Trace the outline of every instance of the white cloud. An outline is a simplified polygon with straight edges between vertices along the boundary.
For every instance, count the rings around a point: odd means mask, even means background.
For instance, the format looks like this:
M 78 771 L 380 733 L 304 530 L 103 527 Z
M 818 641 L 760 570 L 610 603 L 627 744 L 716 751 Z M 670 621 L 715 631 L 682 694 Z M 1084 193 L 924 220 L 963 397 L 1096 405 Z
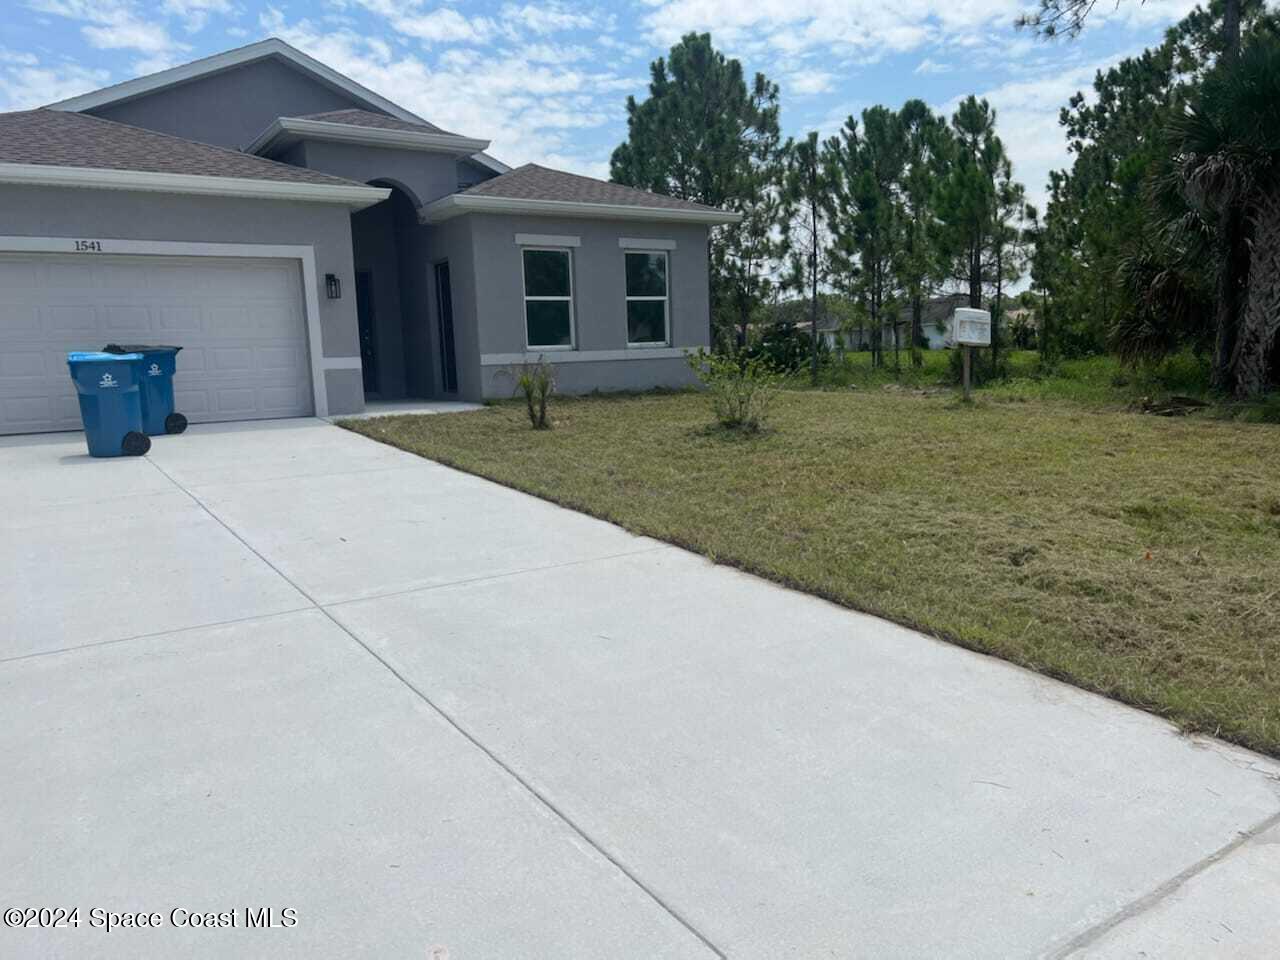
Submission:
M 10 51 L 0 48 L 0 64 L 27 66 L 33 66 L 38 63 L 38 59 L 34 54 Z
M 136 50 L 146 55 L 142 65 L 150 65 L 161 62 L 169 65 L 175 56 L 191 49 L 188 45 L 172 40 L 164 21 L 142 15 L 130 0 L 30 0 L 29 6 L 34 10 L 82 22 L 81 33 L 89 44 L 98 49 L 121 50 Z
M 90 44 L 99 49 L 132 49 L 151 54 L 164 53 L 173 50 L 176 46 L 163 25 L 155 23 L 144 23 L 126 16 L 110 23 L 89 25 L 82 28 L 82 32 Z
M 197 32 L 205 27 L 212 14 L 231 15 L 236 11 L 230 0 L 164 0 L 161 6 L 161 12 L 181 18 L 188 32 Z
M 518 54 L 531 62 L 556 64 L 587 60 L 594 56 L 592 49 L 586 45 L 576 44 L 531 43 L 521 45 L 518 49 Z
M 780 84 L 780 94 L 784 96 L 790 94 L 802 96 L 819 94 L 831 91 L 835 84 L 835 75 L 827 71 L 812 69 L 801 69 L 784 76 Z
M 103 86 L 109 79 L 108 71 L 88 68 L 69 62 L 41 65 L 34 56 L 5 54 L 0 60 L 0 110 L 17 110 L 34 108 L 75 96 Z
M 526 56 L 519 45 L 501 49 L 452 48 L 440 54 L 432 65 L 410 50 L 393 50 L 351 30 L 321 29 L 308 20 L 288 21 L 280 11 L 272 9 L 262 16 L 260 27 L 447 130 L 492 139 L 491 153 L 513 163 L 532 161 L 598 175 L 603 161 L 582 145 L 578 132 L 595 129 L 620 116 L 623 96 L 643 81 L 597 66 L 583 66 L 570 61 L 543 62 Z
M 487 41 L 494 33 L 495 27 L 492 21 L 485 17 L 467 17 L 452 8 L 442 7 L 423 11 L 421 0 L 402 2 L 398 0 L 357 0 L 361 5 L 372 12 L 386 18 L 390 26 L 399 33 L 431 44 L 460 42 L 479 43 Z
M 759 0 L 749 3 L 738 0 L 646 0 L 651 8 L 643 20 L 655 43 L 670 44 L 689 31 L 711 30 L 717 43 L 749 50 L 773 49 L 788 52 L 830 50 L 849 58 L 871 58 L 913 50 L 948 33 L 1002 24 L 1007 30 L 1026 0 L 900 0 L 890 4 L 879 0 Z
M 501 21 L 511 29 L 521 28 L 538 36 L 575 29 L 611 29 L 612 19 L 594 11 L 576 9 L 560 0 L 545 0 L 541 3 L 528 3 L 521 5 L 510 3 L 503 5 L 500 16 Z
M 942 63 L 926 57 L 912 72 L 918 75 L 936 75 L 950 72 L 952 68 L 950 64 Z

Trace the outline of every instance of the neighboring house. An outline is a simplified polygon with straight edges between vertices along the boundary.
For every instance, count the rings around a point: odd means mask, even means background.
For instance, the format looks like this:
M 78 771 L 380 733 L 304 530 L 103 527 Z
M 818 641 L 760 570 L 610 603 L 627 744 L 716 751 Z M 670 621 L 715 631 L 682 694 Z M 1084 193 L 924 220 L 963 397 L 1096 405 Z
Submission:
M 946 349 L 952 314 L 955 308 L 967 305 L 969 295 L 957 293 L 933 297 L 923 304 L 921 322 L 922 347 L 929 350 Z M 855 326 L 842 332 L 846 349 L 857 350 L 869 350 L 874 330 L 869 327 L 859 328 Z M 911 345 L 911 327 L 910 306 L 904 306 L 899 312 L 896 323 L 900 349 L 909 349 Z M 893 349 L 895 321 L 883 323 L 881 348 L 887 352 Z
M 923 348 L 930 350 L 939 350 L 947 348 L 952 314 L 957 307 L 968 306 L 968 294 L 954 293 L 937 296 L 925 301 L 922 307 L 921 334 L 924 341 Z M 898 319 L 899 342 L 904 349 L 910 347 L 911 331 L 910 307 L 904 307 Z M 886 324 L 884 330 L 884 342 L 886 351 L 892 349 L 893 339 L 893 324 Z
M 69 429 L 80 423 L 63 353 L 113 342 L 179 343 L 178 407 L 195 421 L 354 413 L 370 398 L 479 398 L 511 395 L 510 365 L 543 355 L 554 364 L 562 391 L 682 385 L 691 377 L 682 352 L 709 343 L 708 230 L 737 218 L 724 211 L 532 165 L 511 169 L 485 153 L 487 141 L 444 131 L 278 40 L 271 39 L 35 110 L 0 115 L 0 434 Z
M 1039 338 L 1039 318 L 1037 309 L 1025 307 L 1014 307 L 1003 312 L 1002 321 L 1005 331 L 1005 339 L 1018 348 L 1029 349 L 1037 346 Z

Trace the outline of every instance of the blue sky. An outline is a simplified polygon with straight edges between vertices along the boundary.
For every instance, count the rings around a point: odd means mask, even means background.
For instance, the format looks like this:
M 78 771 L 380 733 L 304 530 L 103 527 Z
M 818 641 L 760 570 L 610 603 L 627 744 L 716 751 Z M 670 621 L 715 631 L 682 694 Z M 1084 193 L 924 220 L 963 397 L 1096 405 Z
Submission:
M 491 153 L 509 163 L 536 162 L 606 177 L 609 153 L 625 133 L 625 97 L 645 93 L 649 63 L 688 30 L 709 31 L 718 47 L 781 84 L 783 125 L 788 133 L 835 132 L 849 113 L 879 102 L 894 106 L 913 96 L 946 110 L 968 92 L 989 97 L 999 114 L 999 130 L 1032 199 L 1041 200 L 1047 171 L 1068 161 L 1056 113 L 1073 91 L 1087 87 L 1095 71 L 1158 40 L 1163 29 L 1193 6 L 1185 0 L 1101 2 L 1081 40 L 1046 44 L 1012 28 L 1013 19 L 1031 0 L 643 0 L 606 4 L 560 0 L 315 0 L 283 4 L 248 0 L 3 0 L 6 9 L 0 41 L 0 110 L 31 107 L 275 35 L 441 126 L 467 135 L 492 138 Z

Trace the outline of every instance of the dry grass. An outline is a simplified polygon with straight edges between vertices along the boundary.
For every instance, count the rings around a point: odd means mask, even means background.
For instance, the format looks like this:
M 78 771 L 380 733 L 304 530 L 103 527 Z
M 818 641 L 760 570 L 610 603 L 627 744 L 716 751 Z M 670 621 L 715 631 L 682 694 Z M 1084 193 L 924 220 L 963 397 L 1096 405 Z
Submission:
M 1168 420 L 1058 402 L 960 404 L 950 397 L 876 390 L 853 393 L 787 392 L 779 399 L 769 432 L 744 438 L 713 428 L 705 397 L 689 394 L 555 401 L 553 431 L 532 432 L 521 408 L 504 404 L 470 414 L 375 419 L 348 423 L 351 429 L 862 610 L 880 615 L 1155 711 L 1192 730 L 1208 732 L 1280 756 L 1280 428 L 1202 420 Z

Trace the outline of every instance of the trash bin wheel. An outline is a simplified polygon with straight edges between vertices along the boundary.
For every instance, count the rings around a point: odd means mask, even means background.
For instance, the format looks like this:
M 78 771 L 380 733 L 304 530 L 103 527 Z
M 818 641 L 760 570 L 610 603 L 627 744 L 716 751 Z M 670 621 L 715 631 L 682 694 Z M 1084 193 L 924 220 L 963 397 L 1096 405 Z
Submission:
M 179 413 L 171 413 L 165 418 L 164 425 L 167 434 L 180 434 L 184 432 L 189 424 L 186 417 Z
M 141 456 L 146 454 L 151 446 L 151 440 L 146 434 L 135 431 L 130 431 L 124 435 L 121 447 L 123 454 L 129 456 Z

